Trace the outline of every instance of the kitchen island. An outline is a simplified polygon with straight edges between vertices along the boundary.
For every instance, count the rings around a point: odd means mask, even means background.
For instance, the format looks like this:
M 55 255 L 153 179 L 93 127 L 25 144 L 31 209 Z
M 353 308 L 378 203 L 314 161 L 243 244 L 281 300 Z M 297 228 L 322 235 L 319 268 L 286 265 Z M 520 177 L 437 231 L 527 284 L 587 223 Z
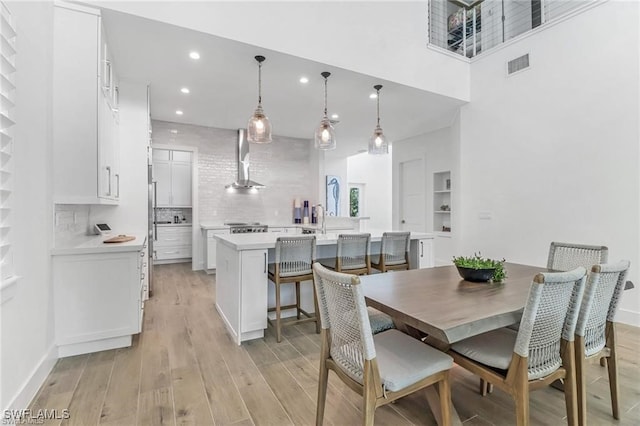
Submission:
M 257 233 L 255 234 L 223 234 L 215 235 L 216 243 L 216 259 L 217 269 L 215 293 L 216 307 L 234 341 L 239 345 L 244 341 L 263 337 L 267 324 L 267 308 L 274 305 L 274 286 L 268 284 L 268 263 L 274 262 L 277 233 Z M 433 267 L 433 235 L 425 233 L 411 233 L 410 250 L 410 265 L 412 269 Z M 327 234 L 316 234 L 317 258 L 335 258 L 338 233 Z M 311 281 L 301 283 L 302 301 L 303 309 L 313 313 L 313 287 Z M 383 232 L 371 232 L 371 255 L 373 260 L 379 255 L 382 236 Z M 293 286 L 284 286 L 281 295 L 283 304 L 289 304 L 294 298 Z

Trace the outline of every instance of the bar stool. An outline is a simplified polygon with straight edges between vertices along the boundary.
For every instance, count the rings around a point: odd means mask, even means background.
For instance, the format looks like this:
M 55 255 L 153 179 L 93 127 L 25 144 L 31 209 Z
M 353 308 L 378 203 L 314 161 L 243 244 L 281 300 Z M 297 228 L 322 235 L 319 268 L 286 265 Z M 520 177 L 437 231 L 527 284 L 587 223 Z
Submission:
M 331 259 L 324 259 L 320 261 L 324 266 L 335 271 L 348 273 L 356 275 L 371 274 L 370 249 L 370 233 L 354 233 L 352 234 L 339 234 L 337 244 L 337 254 L 335 260 Z
M 269 323 L 276 328 L 277 343 L 281 342 L 281 310 L 296 309 L 296 320 L 286 322 L 286 326 L 309 321 L 316 321 L 316 332 L 320 334 L 320 322 L 318 318 L 318 306 L 315 289 L 313 291 L 315 314 L 311 315 L 300 307 L 300 282 L 309 280 L 314 281 L 312 266 L 316 256 L 316 236 L 299 236 L 295 237 L 277 237 L 275 251 L 275 263 L 269 264 L 268 273 L 269 280 L 275 284 L 276 307 L 268 308 L 268 312 L 276 312 L 275 325 L 273 320 L 268 319 Z M 281 285 L 295 283 L 296 304 L 281 306 L 280 289 Z M 301 318 L 301 314 L 307 317 Z
M 392 270 L 408 270 L 409 266 L 410 232 L 385 232 L 382 237 L 379 261 L 376 263 L 371 261 L 371 267 L 378 270 L 383 273 Z

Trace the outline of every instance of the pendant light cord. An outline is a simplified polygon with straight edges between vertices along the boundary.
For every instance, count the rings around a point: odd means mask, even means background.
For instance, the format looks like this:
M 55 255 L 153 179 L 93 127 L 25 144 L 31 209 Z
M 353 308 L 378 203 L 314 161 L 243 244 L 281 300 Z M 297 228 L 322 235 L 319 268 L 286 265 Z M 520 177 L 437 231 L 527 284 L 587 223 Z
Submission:
M 258 73 L 258 87 L 259 93 L 258 100 L 258 104 L 261 105 L 261 70 L 262 64 L 263 63 L 259 62 Z
M 377 93 L 377 98 L 376 96 L 377 102 L 377 125 L 379 128 L 380 120 L 380 114 L 379 103 L 380 105 L 379 98 L 380 91 L 378 88 Z
M 324 80 L 325 80 L 324 83 L 324 113 L 325 119 L 327 116 L 327 77 L 325 77 Z

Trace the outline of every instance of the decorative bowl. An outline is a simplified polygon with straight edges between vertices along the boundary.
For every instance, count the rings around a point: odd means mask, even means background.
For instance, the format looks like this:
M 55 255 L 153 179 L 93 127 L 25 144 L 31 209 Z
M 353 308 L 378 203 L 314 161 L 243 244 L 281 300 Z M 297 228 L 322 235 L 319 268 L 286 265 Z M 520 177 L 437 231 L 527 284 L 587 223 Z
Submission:
M 492 279 L 495 271 L 495 268 L 478 269 L 456 266 L 460 275 L 464 280 L 474 282 L 486 282 Z

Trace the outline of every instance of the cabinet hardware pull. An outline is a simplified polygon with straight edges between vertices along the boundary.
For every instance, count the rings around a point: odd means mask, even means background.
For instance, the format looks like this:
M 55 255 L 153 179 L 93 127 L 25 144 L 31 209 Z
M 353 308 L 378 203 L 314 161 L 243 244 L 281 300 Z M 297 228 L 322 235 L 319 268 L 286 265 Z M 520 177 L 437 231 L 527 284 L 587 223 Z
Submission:
M 420 241 L 421 248 L 421 252 L 420 257 L 424 257 L 424 242 L 422 241 Z
M 109 196 L 113 195 L 112 194 L 111 177 L 111 168 L 110 166 L 106 166 L 106 169 L 108 173 L 108 191 L 106 195 Z
M 262 254 L 264 254 L 264 268 L 263 273 L 266 273 L 267 269 L 267 254 L 266 252 Z
M 115 174 L 116 180 L 116 198 L 119 198 L 120 192 L 120 176 L 119 174 Z

